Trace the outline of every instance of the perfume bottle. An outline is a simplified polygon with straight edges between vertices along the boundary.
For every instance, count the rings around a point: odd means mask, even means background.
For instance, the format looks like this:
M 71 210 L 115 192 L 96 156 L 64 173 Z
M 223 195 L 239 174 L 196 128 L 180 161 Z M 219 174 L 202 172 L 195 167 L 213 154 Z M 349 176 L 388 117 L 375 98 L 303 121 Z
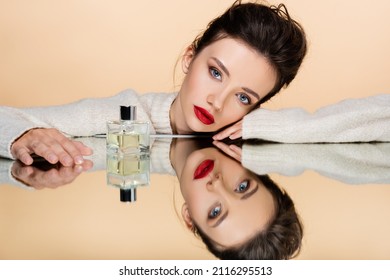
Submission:
M 137 110 L 136 106 L 120 106 L 120 121 L 107 121 L 107 151 L 113 153 L 149 153 L 149 123 L 137 120 L 136 117 Z
M 150 186 L 150 158 L 148 153 L 140 154 L 121 154 L 107 153 L 107 184 L 110 186 L 116 187 L 120 189 L 120 200 L 123 202 L 135 202 L 136 200 L 137 188 Z

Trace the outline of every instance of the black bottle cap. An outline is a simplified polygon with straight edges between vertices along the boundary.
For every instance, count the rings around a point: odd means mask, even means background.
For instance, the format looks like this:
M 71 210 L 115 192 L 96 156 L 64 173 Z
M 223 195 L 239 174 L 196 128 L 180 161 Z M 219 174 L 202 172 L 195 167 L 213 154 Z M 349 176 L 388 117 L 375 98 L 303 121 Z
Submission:
M 136 106 L 120 106 L 120 119 L 123 120 L 136 120 Z
M 135 202 L 136 200 L 136 188 L 131 188 L 129 189 L 120 189 L 120 201 L 123 202 Z

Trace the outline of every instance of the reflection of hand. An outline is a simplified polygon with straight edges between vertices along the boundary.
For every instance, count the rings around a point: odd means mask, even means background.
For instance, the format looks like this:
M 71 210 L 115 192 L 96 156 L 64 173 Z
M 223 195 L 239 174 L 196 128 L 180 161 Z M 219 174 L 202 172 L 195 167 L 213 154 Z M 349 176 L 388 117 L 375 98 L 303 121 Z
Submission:
M 218 141 L 213 141 L 213 144 L 218 148 L 231 157 L 235 159 L 240 162 L 241 162 L 242 154 L 242 149 L 235 145 L 228 145 L 222 142 Z
M 22 163 L 18 161 L 14 162 L 11 169 L 12 175 L 18 180 L 29 186 L 33 187 L 36 189 L 50 188 L 54 188 L 71 183 L 80 173 L 89 169 L 92 168 L 93 164 L 91 160 L 86 160 L 80 165 L 75 165 L 71 167 L 67 167 L 59 164 L 53 165 L 47 162 L 42 162 L 36 163 L 27 166 Z
M 213 139 L 216 140 L 222 140 L 228 137 L 233 140 L 237 139 L 241 137 L 242 137 L 242 120 L 240 120 L 240 121 L 227 128 L 213 136 Z
M 83 161 L 83 156 L 90 155 L 92 154 L 92 150 L 78 141 L 74 141 L 66 137 L 56 129 L 48 128 L 41 128 L 39 129 L 34 129 L 30 130 L 23 135 L 12 144 L 11 151 L 13 156 L 23 162 L 24 164 L 29 165 L 33 163 L 33 159 L 31 155 L 35 154 L 42 157 L 52 164 L 59 162 L 64 166 L 71 166 L 74 164 L 81 164 Z

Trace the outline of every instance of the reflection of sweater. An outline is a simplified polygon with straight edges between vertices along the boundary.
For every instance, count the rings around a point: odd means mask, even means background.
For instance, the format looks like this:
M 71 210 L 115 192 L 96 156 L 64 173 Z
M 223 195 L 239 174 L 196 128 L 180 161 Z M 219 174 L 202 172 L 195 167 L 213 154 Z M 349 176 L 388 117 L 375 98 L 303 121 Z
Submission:
M 243 139 L 255 138 L 272 141 L 290 143 L 329 142 L 390 141 L 390 95 L 379 95 L 361 99 L 352 99 L 333 105 L 325 107 L 311 115 L 297 108 L 274 111 L 262 109 L 255 110 L 244 118 L 243 127 Z M 19 109 L 7 107 L 0 107 L 0 156 L 11 158 L 10 148 L 13 141 L 29 129 L 36 127 L 53 127 L 70 136 L 89 136 L 105 133 L 106 129 L 105 124 L 107 120 L 119 119 L 119 105 L 137 105 L 138 119 L 151 122 L 151 133 L 164 134 L 171 134 L 172 130 L 170 126 L 169 109 L 176 95 L 175 93 L 154 93 L 139 95 L 131 90 L 127 90 L 113 97 L 96 99 L 86 99 L 70 104 L 58 106 Z
M 390 143 L 357 143 L 353 144 L 274 144 L 252 145 L 244 144 L 242 151 L 242 162 L 243 166 L 260 175 L 275 173 L 281 174 L 287 176 L 296 176 L 302 173 L 306 170 L 313 170 L 324 176 L 343 182 L 350 184 L 360 184 L 371 183 L 390 184 Z

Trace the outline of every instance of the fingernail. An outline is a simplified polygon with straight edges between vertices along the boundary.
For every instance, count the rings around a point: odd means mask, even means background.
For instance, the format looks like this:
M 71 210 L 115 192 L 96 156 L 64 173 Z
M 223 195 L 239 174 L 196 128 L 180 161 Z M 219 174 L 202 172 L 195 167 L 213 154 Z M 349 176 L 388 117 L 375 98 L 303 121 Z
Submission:
M 81 156 L 77 156 L 74 158 L 75 164 L 81 164 L 85 161 L 84 160 Z
M 51 154 L 47 156 L 47 160 L 51 163 L 55 163 L 58 159 L 54 154 Z
M 63 161 L 64 165 L 68 166 L 72 165 L 73 161 L 71 157 L 67 156 L 66 155 L 63 159 Z
M 83 171 L 83 167 L 80 165 L 76 165 L 74 168 L 75 172 L 77 173 L 81 173 Z

